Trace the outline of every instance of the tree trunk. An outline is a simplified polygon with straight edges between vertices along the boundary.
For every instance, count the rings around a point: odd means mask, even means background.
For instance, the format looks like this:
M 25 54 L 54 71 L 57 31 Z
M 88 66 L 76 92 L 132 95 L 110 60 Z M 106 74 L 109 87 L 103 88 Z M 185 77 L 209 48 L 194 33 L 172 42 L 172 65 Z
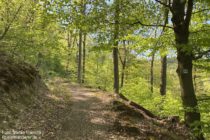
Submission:
M 193 84 L 192 71 L 192 66 L 193 68 L 192 61 L 192 56 L 186 53 L 187 52 L 178 51 L 178 56 L 177 58 L 178 62 L 178 66 L 177 71 L 180 83 L 181 91 L 181 95 L 183 103 L 184 109 L 185 107 L 185 112 L 184 117 L 186 125 L 192 128 L 192 129 L 195 133 L 198 140 L 202 140 L 204 139 L 202 134 L 201 131 L 202 130 L 195 130 L 195 128 L 197 128 L 201 129 L 201 128 L 200 124 L 193 124 L 197 122 L 199 123 L 200 121 L 200 114 L 196 97 Z
M 196 83 L 197 76 L 196 71 L 197 73 L 197 70 L 194 66 L 194 73 L 193 80 L 195 92 L 196 92 L 197 88 L 197 84 Z
M 163 95 L 161 96 L 166 95 L 166 91 L 167 77 L 167 55 L 163 56 L 161 56 L 161 74 L 160 78 L 161 76 L 160 87 L 160 94 Z M 168 24 L 168 20 L 169 10 L 168 8 L 164 7 L 164 25 L 167 25 Z M 167 0 L 162 1 L 166 4 L 169 4 L 169 1 Z M 164 33 L 166 29 L 164 28 L 166 27 L 163 27 L 162 34 Z
M 154 66 L 155 52 L 154 54 L 153 52 L 151 61 L 150 74 L 150 89 L 153 94 L 153 90 L 154 76 Z
M 68 49 L 68 55 L 66 67 L 66 71 L 68 71 L 70 62 L 71 51 L 72 43 L 72 33 L 71 35 L 70 31 L 68 31 L 68 36 L 67 40 L 68 46 L 67 45 Z
M 84 33 L 83 44 L 83 72 L 82 79 L 82 83 L 85 83 L 85 73 L 86 59 L 86 33 Z
M 77 80 L 80 85 L 82 81 L 81 82 L 82 68 L 82 32 L 80 29 L 79 34 L 79 39 L 78 48 L 79 46 L 78 50 L 79 48 L 78 53 L 78 71 Z
M 122 68 L 121 81 L 121 89 L 124 85 L 124 81 L 125 75 L 125 70 L 126 64 L 124 63 L 122 64 Z
M 37 70 L 38 69 L 41 67 L 43 58 L 43 54 L 39 52 L 38 51 L 37 60 L 38 60 L 36 66 Z
M 125 72 L 127 57 L 127 51 L 126 46 L 126 42 L 124 39 L 123 44 L 123 54 L 124 52 L 123 56 L 124 54 L 123 59 L 121 54 L 120 60 L 121 58 L 122 67 L 121 80 L 121 88 L 122 88 L 124 84 Z
M 173 0 L 172 7 L 173 14 L 172 17 L 172 21 L 174 29 L 176 46 L 177 50 L 177 54 L 178 66 L 177 71 L 179 79 L 181 91 L 181 95 L 184 108 L 185 108 L 185 112 L 184 117 L 186 125 L 190 127 L 194 133 L 196 137 L 197 140 L 204 140 L 204 139 L 199 122 L 200 122 L 200 114 L 196 97 L 193 84 L 192 71 L 193 63 L 192 65 L 193 57 L 193 51 L 192 53 L 193 48 L 189 45 L 188 46 L 189 32 L 189 27 L 191 19 L 193 6 L 193 0 L 184 1 L 182 0 Z M 186 5 L 186 1 L 187 3 L 188 1 L 187 6 Z M 194 124 L 197 123 L 197 125 Z
M 119 92 L 119 74 L 118 59 L 118 48 L 113 48 L 113 57 L 114 71 L 114 92 L 118 94 Z
M 166 82 L 167 78 L 167 56 L 163 56 L 165 57 L 161 57 L 161 76 L 160 91 L 161 96 L 162 95 L 166 95 L 166 84 L 167 80 Z
M 119 0 L 115 0 L 115 17 L 114 21 L 115 19 L 114 34 L 114 39 L 113 37 L 114 43 L 113 53 L 113 57 L 114 73 L 114 92 L 118 94 L 119 94 L 119 73 L 118 58 L 118 46 L 119 30 L 119 9 L 120 11 L 119 4 Z

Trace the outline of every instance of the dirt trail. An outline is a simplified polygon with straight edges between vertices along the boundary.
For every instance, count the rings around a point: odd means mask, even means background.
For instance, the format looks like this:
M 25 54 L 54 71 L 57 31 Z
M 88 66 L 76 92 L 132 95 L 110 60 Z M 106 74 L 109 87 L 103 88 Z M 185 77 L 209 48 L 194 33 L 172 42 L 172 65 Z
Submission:
M 72 94 L 72 101 L 71 112 L 69 112 L 68 117 L 63 123 L 62 121 L 62 133 L 60 137 L 62 139 L 94 139 L 106 139 L 117 138 L 109 131 L 111 130 L 113 126 L 114 116 L 113 112 L 110 112 L 111 107 L 110 105 L 111 97 L 104 95 L 106 93 L 99 92 L 94 90 L 83 88 L 76 86 L 71 86 L 70 91 Z
M 13 128 L 23 130 L 42 130 L 42 139 L 45 140 L 108 140 L 112 139 L 117 140 L 180 140 L 184 139 L 187 140 L 187 138 L 172 128 L 155 124 L 149 121 L 129 110 L 116 110 L 113 105 L 113 96 L 109 93 L 93 89 L 86 88 L 71 84 L 67 81 L 61 80 L 51 80 L 51 91 L 47 93 L 47 96 L 37 99 L 37 103 L 21 114 L 16 124 Z M 185 133 L 183 129 L 181 133 Z
M 84 88 L 84 87 L 69 85 L 69 90 L 72 96 L 71 99 L 71 111 L 67 115 L 66 119 L 62 123 L 62 127 L 59 135 L 59 139 L 70 140 L 82 140 L 86 139 L 91 140 L 107 140 L 111 139 L 118 140 L 125 140 L 144 139 L 148 139 L 143 135 L 141 136 L 139 131 L 134 127 L 130 124 L 126 126 L 121 126 L 124 122 L 119 119 L 119 112 L 114 111 L 112 102 L 113 100 L 113 95 L 109 93 L 103 92 L 99 90 Z M 129 120 L 127 121 L 131 121 L 131 118 L 123 118 Z M 141 119 L 143 118 L 138 118 Z

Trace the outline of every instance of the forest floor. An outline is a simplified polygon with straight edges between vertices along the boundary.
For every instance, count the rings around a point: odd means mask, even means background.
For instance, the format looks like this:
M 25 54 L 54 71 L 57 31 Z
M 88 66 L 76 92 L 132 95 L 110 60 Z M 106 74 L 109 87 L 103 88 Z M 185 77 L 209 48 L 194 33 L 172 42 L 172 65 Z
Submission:
M 114 108 L 113 101 L 113 94 L 104 92 L 96 89 L 86 88 L 75 84 L 71 84 L 69 81 L 58 78 L 56 79 L 51 79 L 47 84 L 51 91 L 45 91 L 47 92 L 45 97 L 41 97 L 37 99 L 36 103 L 22 113 L 18 118 L 15 129 L 21 130 L 40 131 L 41 133 L 41 139 L 46 140 L 107 140 L 111 139 L 120 140 L 138 140 L 136 139 L 145 140 L 175 140 L 190 139 L 185 136 L 185 130 L 181 128 L 179 130 L 182 132 L 179 132 L 172 127 L 174 126 L 168 126 L 157 124 L 145 119 L 141 116 L 127 110 L 118 110 Z

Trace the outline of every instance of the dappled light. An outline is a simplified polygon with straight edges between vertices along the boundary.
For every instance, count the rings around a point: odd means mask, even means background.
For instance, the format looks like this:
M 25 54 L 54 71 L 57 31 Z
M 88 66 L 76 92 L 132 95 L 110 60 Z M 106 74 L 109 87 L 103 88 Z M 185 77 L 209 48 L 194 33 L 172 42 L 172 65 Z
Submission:
M 0 139 L 5 140 L 28 139 L 37 140 L 128 140 L 210 140 L 210 18 L 210 0 L 0 0 Z

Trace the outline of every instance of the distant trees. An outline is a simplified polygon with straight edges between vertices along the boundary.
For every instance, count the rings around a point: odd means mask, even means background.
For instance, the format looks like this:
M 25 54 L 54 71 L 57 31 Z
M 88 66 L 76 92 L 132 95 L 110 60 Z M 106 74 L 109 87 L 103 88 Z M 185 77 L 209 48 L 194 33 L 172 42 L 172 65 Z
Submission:
M 53 2 L 55 6 L 51 9 L 56 9 L 55 11 L 58 21 L 64 26 L 66 31 L 69 32 L 69 30 L 73 30 L 75 32 L 74 35 L 76 39 L 77 40 L 72 40 L 71 38 L 71 41 L 76 41 L 77 46 L 77 50 L 78 50 L 76 55 L 77 63 L 77 82 L 80 84 L 85 83 L 85 71 L 86 51 L 86 41 L 87 35 L 89 31 L 87 27 L 92 23 L 87 23 L 88 17 L 89 12 L 91 12 L 91 11 L 87 11 L 87 5 L 89 1 L 87 0 L 80 0 L 78 1 L 66 1 L 68 2 L 62 1 L 52 1 L 52 4 Z M 75 44 L 72 42 L 71 42 L 73 46 Z M 52 5 L 48 5 L 53 7 Z M 70 51 L 72 50 L 67 50 Z
M 84 67 L 85 63 L 85 47 L 86 35 L 84 36 L 85 31 L 83 31 L 84 29 L 83 30 L 84 23 L 84 19 L 83 21 L 79 21 L 80 24 L 78 26 L 79 34 L 78 51 L 78 69 L 77 74 L 78 72 L 77 79 L 78 83 L 80 84 L 84 83 L 85 65 Z M 77 18 L 81 19 L 82 17 L 85 18 L 86 12 L 86 6 L 87 2 L 86 0 L 82 0 L 78 2 L 78 8 L 79 8 L 78 12 L 79 12 L 77 16 L 78 16 Z

